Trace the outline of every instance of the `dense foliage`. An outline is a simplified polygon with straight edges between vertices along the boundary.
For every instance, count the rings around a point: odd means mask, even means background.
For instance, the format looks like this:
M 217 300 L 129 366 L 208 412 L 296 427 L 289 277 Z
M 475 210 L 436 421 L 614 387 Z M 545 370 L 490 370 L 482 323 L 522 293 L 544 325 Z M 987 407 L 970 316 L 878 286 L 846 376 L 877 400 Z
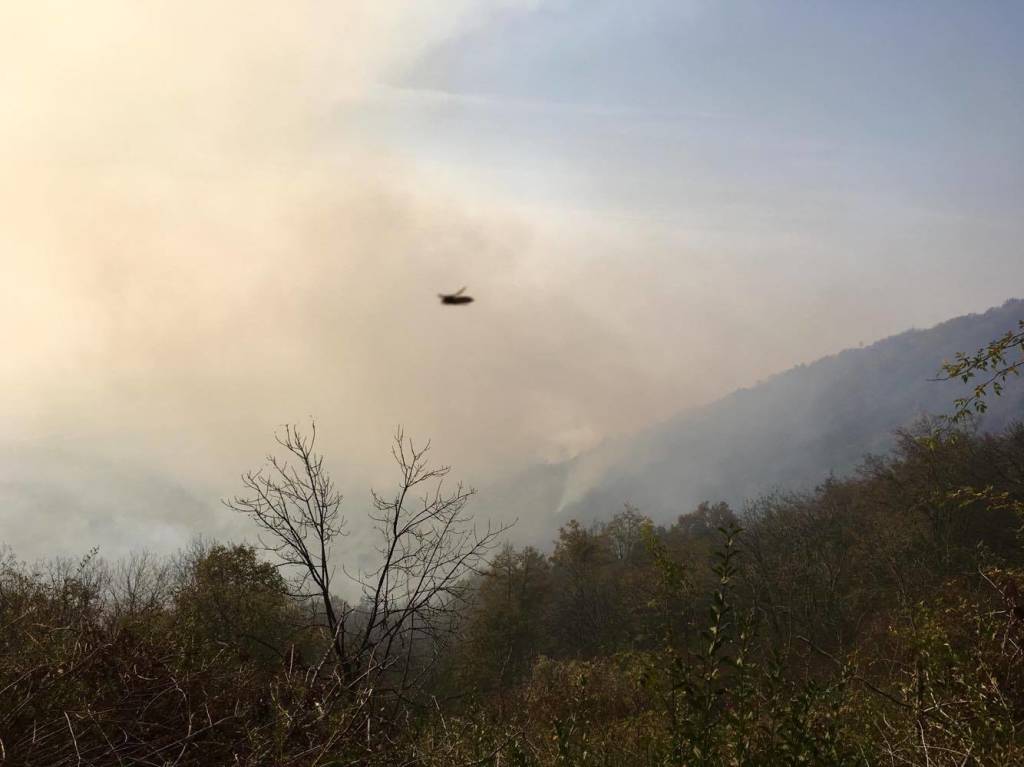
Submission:
M 1024 492 L 1024 426 L 998 435 L 943 434 L 926 440 L 904 433 L 893 457 L 869 459 L 851 478 L 829 479 L 813 493 L 764 497 L 739 514 L 723 504 L 704 504 L 668 525 L 657 525 L 630 506 L 598 525 L 565 524 L 550 553 L 506 546 L 464 584 L 475 598 L 466 600 L 452 632 L 430 632 L 431 652 L 416 651 L 369 683 L 341 672 L 321 605 L 293 594 L 290 583 L 253 548 L 199 543 L 170 561 L 143 555 L 110 566 L 96 556 L 29 567 L 8 553 L 0 565 L 0 765 L 177 764 L 659 765 L 852 764 L 1009 765 L 1024 762 L 1024 679 L 1019 658 L 1024 637 L 1024 555 L 1018 535 Z M 384 683 L 398 673 L 420 679 L 415 687 Z

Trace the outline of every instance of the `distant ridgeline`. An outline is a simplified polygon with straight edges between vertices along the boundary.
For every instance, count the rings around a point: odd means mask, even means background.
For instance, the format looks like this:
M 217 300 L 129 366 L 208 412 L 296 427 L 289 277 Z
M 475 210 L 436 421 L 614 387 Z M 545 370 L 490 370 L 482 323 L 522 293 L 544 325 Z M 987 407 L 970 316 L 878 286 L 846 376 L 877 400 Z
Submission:
M 953 400 L 968 389 L 958 382 L 934 382 L 942 362 L 960 351 L 972 352 L 1015 327 L 1024 316 L 1024 300 L 1012 300 L 997 308 L 953 319 L 929 329 L 908 331 L 859 349 L 851 349 L 790 370 L 747 389 L 739 390 L 708 406 L 686 412 L 618 444 L 603 447 L 561 464 L 535 467 L 481 495 L 479 508 L 498 516 L 520 516 L 521 537 L 547 541 L 551 530 L 573 517 L 582 521 L 607 517 L 628 502 L 656 520 L 671 520 L 705 500 L 724 500 L 739 510 L 745 501 L 775 490 L 808 490 L 831 473 L 841 475 L 854 469 L 866 454 L 888 452 L 895 430 L 911 427 L 924 416 L 953 412 Z M 1024 419 L 1024 380 L 1010 380 L 1002 397 L 989 397 L 989 409 L 977 426 L 984 431 L 999 431 L 1013 421 Z

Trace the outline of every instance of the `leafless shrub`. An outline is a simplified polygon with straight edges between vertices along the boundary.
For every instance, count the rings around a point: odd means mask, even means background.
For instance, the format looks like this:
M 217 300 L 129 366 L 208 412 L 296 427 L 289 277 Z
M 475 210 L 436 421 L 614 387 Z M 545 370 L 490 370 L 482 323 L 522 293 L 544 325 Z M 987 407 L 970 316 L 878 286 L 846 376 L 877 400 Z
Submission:
M 316 425 L 307 433 L 290 425 L 276 436 L 284 456 L 270 455 L 265 468 L 242 476 L 248 494 L 225 502 L 230 508 L 251 518 L 259 526 L 263 548 L 275 555 L 281 565 L 297 571 L 296 595 L 319 602 L 339 675 L 351 687 L 386 692 L 403 699 L 420 684 L 438 647 L 453 630 L 458 606 L 466 599 L 466 576 L 481 569 L 506 526 L 477 528 L 466 506 L 475 491 L 459 484 L 450 490 L 444 486 L 450 467 L 432 467 L 428 461 L 429 444 L 418 449 L 399 428 L 394 437 L 393 455 L 401 477 L 392 496 L 373 493 L 370 517 L 379 536 L 379 564 L 370 570 L 352 571 L 338 566 L 336 545 L 345 534 L 345 520 L 341 513 L 342 498 L 316 449 Z M 354 607 L 338 599 L 333 591 L 339 571 L 358 587 L 361 599 Z M 320 675 L 326 661 L 324 657 L 314 671 Z

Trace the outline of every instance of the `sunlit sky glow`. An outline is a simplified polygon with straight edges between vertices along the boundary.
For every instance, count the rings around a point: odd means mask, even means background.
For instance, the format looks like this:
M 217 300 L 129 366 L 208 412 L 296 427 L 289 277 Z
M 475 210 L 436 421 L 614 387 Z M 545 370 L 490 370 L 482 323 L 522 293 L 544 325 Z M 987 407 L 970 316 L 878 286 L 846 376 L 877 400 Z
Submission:
M 0 538 L 26 557 L 99 545 L 112 554 L 142 545 L 168 548 L 198 531 L 242 537 L 246 528 L 216 506 L 243 470 L 259 464 L 276 425 L 315 416 L 356 518 L 371 484 L 387 481 L 388 440 L 395 424 L 434 442 L 437 455 L 479 485 L 538 461 L 558 460 L 801 362 L 915 326 L 986 308 L 1023 293 L 1024 111 L 1024 6 L 1015 2 L 757 2 L 542 0 L 392 2 L 127 0 L 0 0 L 0 265 L 0 318 L 7 333 L 0 365 Z M 478 301 L 466 309 L 440 309 L 434 294 L 467 284 Z

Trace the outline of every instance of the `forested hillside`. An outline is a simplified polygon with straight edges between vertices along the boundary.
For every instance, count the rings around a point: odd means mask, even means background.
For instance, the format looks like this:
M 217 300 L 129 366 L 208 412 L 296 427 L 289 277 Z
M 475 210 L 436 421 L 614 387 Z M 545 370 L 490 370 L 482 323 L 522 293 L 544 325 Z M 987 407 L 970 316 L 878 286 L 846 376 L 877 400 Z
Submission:
M 0 767 L 1024 767 L 1024 1 L 592 0 L 0 0 L 0 543 Z
M 377 563 L 360 568 L 340 545 L 347 529 L 342 496 L 316 446 L 316 433 L 286 428 L 267 465 L 246 475 L 224 513 L 244 514 L 261 531 L 261 547 L 200 541 L 170 559 L 144 554 L 112 563 L 95 554 L 26 565 L 8 550 L 0 559 L 0 765 L 391 765 L 508 767 L 714 765 L 1016 765 L 1024 762 L 1024 541 L 1024 424 L 985 434 L 944 422 L 941 428 L 896 432 L 891 453 L 867 458 L 845 476 L 822 476 L 816 489 L 759 495 L 741 512 L 714 498 L 667 520 L 654 520 L 630 505 L 587 524 L 568 518 L 548 547 L 515 547 L 473 516 L 473 494 L 399 431 L 393 446 L 399 481 L 374 497 L 369 516 L 378 533 Z M 996 365 L 1019 364 L 1024 338 L 1017 330 L 1011 356 Z
M 982 314 L 959 317 L 926 330 L 911 330 L 862 348 L 852 349 L 793 369 L 626 439 L 613 442 L 565 463 L 535 467 L 498 486 L 483 489 L 479 503 L 499 517 L 523 517 L 522 533 L 527 540 L 535 530 L 541 541 L 569 517 L 592 519 L 609 515 L 628 501 L 656 520 L 667 520 L 707 499 L 724 500 L 739 509 L 748 500 L 777 489 L 809 490 L 830 474 L 846 474 L 869 454 L 884 454 L 894 447 L 894 433 L 924 417 L 947 413 L 965 388 L 958 382 L 935 382 L 942 361 L 958 351 L 972 351 L 1014 327 L 1024 312 L 1024 301 L 1013 300 Z M 1024 415 L 1024 388 L 1017 387 L 992 400 L 978 427 L 996 432 Z M 558 516 L 546 524 L 531 513 L 540 509 Z M 531 511 L 529 516 L 516 511 L 524 502 Z
M 170 561 L 147 556 L 109 565 L 96 557 L 26 567 L 9 554 L 0 564 L 0 763 L 42 766 L 140 764 L 219 765 L 706 765 L 1019 764 L 1024 757 L 1024 685 L 1019 662 L 1024 633 L 1024 554 L 1018 534 L 1024 502 L 1024 427 L 996 436 L 900 437 L 895 457 L 869 460 L 851 478 L 828 481 L 813 493 L 765 496 L 741 519 L 726 504 L 706 504 L 661 526 L 629 508 L 593 526 L 567 523 L 549 552 L 507 546 L 456 585 L 408 596 L 400 567 L 391 571 L 400 599 L 369 596 L 357 605 L 332 599 L 341 628 L 330 631 L 322 605 L 294 596 L 299 586 L 246 546 L 200 544 Z M 409 540 L 394 563 L 417 563 L 417 542 Z

